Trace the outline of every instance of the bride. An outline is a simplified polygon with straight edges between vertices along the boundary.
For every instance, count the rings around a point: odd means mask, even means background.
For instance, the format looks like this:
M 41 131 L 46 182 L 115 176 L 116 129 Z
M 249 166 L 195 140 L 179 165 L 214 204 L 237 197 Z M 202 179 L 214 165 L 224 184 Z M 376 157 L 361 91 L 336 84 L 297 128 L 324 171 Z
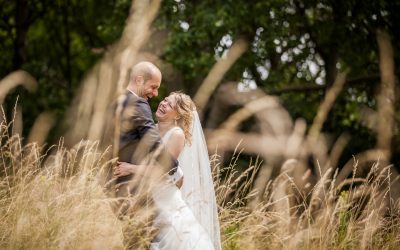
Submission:
M 153 195 L 154 202 L 159 212 L 154 224 L 161 229 L 150 249 L 221 249 L 219 226 L 215 194 L 206 144 L 200 121 L 194 104 L 188 95 L 178 92 L 173 92 L 160 103 L 155 115 L 158 121 L 157 125 L 164 144 L 173 157 L 178 158 L 179 164 L 183 172 L 183 180 L 173 180 L 160 186 Z M 138 166 L 122 162 L 117 166 L 116 175 L 121 176 L 138 171 Z

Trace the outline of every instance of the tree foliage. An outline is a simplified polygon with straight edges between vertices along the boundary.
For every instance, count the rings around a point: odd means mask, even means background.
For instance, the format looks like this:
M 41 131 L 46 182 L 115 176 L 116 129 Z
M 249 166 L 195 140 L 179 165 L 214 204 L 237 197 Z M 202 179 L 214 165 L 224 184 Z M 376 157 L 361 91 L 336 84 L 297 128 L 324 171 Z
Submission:
M 29 128 L 38 114 L 44 111 L 52 111 L 60 121 L 84 75 L 101 56 L 103 51 L 121 35 L 131 2 L 126 0 L 112 1 L 42 0 L 30 1 L 26 0 L 8 1 L 0 1 L 2 19 L 0 27 L 1 53 L 2 57 L 0 69 L 0 76 L 4 76 L 16 69 L 23 69 L 29 72 L 37 79 L 39 87 L 36 93 L 30 95 L 21 89 L 17 89 L 13 95 L 8 96 L 4 107 L 10 112 L 14 106 L 17 94 L 23 109 L 25 133 Z
M 345 131 L 353 136 L 345 155 L 346 160 L 352 154 L 373 146 L 375 142 L 374 131 L 367 127 L 364 120 L 364 110 L 376 110 L 376 94 L 379 81 L 379 58 L 376 37 L 377 28 L 387 30 L 391 36 L 396 53 L 395 60 L 399 58 L 398 49 L 400 44 L 398 15 L 395 13 L 400 10 L 400 3 L 393 1 L 338 1 L 334 0 L 316 1 L 304 1 L 300 0 L 286 1 L 278 0 L 264 1 L 176 1 L 166 1 L 162 14 L 167 27 L 171 30 L 169 43 L 164 58 L 184 73 L 185 83 L 190 92 L 194 92 L 212 66 L 239 37 L 245 37 L 251 45 L 250 49 L 234 66 L 225 77 L 225 81 L 233 81 L 256 85 L 267 93 L 280 96 L 283 103 L 294 118 L 303 117 L 310 123 L 315 116 L 318 106 L 328 87 L 332 85 L 339 70 L 350 72 L 344 89 L 324 126 L 324 130 L 336 137 Z M 393 142 L 400 139 L 397 132 Z M 396 66 L 396 75 L 400 72 Z

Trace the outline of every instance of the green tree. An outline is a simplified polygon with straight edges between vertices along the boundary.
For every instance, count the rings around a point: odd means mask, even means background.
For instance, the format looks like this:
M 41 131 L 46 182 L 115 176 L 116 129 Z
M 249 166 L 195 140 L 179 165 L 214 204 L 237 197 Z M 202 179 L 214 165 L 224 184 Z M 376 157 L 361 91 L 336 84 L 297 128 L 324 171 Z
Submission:
M 280 96 L 283 103 L 294 118 L 303 117 L 310 123 L 315 116 L 319 104 L 327 88 L 332 85 L 338 70 L 349 70 L 349 75 L 345 87 L 324 126 L 324 130 L 335 137 L 344 131 L 349 132 L 356 140 L 352 139 L 344 156 L 347 160 L 350 155 L 373 146 L 375 142 L 373 131 L 364 125 L 361 114 L 364 109 L 376 109 L 375 93 L 379 80 L 379 61 L 375 30 L 379 28 L 387 30 L 392 37 L 393 46 L 397 51 L 400 46 L 398 11 L 400 10 L 400 3 L 396 1 L 311 1 L 296 0 L 292 1 L 275 0 L 269 1 L 175 1 L 169 0 L 163 6 L 161 23 L 170 30 L 169 41 L 164 57 L 166 61 L 172 64 L 183 73 L 186 91 L 194 93 L 218 57 L 222 56 L 235 40 L 243 36 L 252 46 L 225 76 L 225 81 L 232 81 L 248 83 L 254 83 L 267 93 Z M 400 55 L 396 51 L 395 58 L 397 62 Z M 398 133 L 393 140 L 400 140 Z M 396 66 L 396 74 L 400 72 Z M 210 101 L 209 108 L 214 104 Z
M 28 132 L 35 118 L 43 111 L 51 111 L 56 115 L 57 121 L 60 121 L 84 75 L 102 55 L 109 45 L 119 38 L 123 29 L 125 20 L 129 12 L 131 1 L 124 0 L 112 1 L 87 1 L 65 0 L 50 1 L 44 0 L 19 0 L 15 1 L 0 1 L 2 20 L 0 26 L 1 49 L 2 59 L 0 63 L 0 78 L 17 69 L 23 69 L 29 72 L 37 79 L 39 87 L 36 93 L 30 94 L 21 89 L 17 89 L 14 94 L 8 96 L 4 106 L 10 114 L 18 94 L 23 109 L 24 133 Z M 53 140 L 61 134 L 56 129 L 53 133 Z

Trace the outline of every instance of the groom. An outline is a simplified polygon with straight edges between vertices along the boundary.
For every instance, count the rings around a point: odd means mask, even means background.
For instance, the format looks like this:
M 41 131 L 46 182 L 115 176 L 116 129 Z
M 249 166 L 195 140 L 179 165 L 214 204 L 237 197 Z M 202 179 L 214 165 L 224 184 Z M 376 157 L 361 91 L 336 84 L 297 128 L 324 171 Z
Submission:
M 163 166 L 163 170 L 173 176 L 174 180 L 178 180 L 181 176 L 174 175 L 180 175 L 181 171 L 175 171 L 178 167 L 178 161 L 172 158 L 166 150 L 161 146 L 161 139 L 152 116 L 151 109 L 148 102 L 149 99 L 158 95 L 158 90 L 160 86 L 162 77 L 160 70 L 153 64 L 144 60 L 135 65 L 132 69 L 128 86 L 125 92 L 118 99 L 118 103 L 115 112 L 116 125 L 114 137 L 114 146 L 118 155 L 119 162 L 128 162 L 136 165 L 143 164 L 146 158 L 157 151 L 156 161 Z M 117 197 L 127 197 L 132 191 L 127 184 L 132 178 L 133 174 L 125 176 L 118 177 L 116 181 L 117 185 L 116 192 Z

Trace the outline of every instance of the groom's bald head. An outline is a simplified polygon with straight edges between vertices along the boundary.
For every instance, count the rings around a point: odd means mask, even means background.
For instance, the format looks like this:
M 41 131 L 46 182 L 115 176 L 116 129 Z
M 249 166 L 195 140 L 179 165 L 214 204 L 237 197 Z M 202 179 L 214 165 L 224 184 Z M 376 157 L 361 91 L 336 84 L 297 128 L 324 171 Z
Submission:
M 140 62 L 133 66 L 131 73 L 131 80 L 138 76 L 143 76 L 144 80 L 146 81 L 151 79 L 154 77 L 159 77 L 161 81 L 161 71 L 158 69 L 159 68 L 152 63 L 147 61 L 142 61 L 144 62 Z
M 139 96 L 143 98 L 148 99 L 158 95 L 158 90 L 160 86 L 162 77 L 161 71 L 152 63 L 147 61 L 143 61 L 136 64 L 132 69 L 128 89 L 132 91 Z

